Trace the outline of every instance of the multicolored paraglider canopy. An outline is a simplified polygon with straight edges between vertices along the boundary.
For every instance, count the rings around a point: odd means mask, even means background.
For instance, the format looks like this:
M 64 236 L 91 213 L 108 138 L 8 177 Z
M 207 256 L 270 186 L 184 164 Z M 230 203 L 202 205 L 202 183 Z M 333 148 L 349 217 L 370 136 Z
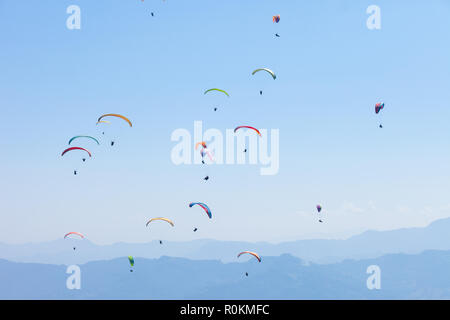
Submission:
M 65 234 L 64 238 L 65 240 L 68 236 L 72 235 L 76 235 L 84 239 L 84 237 L 81 233 L 77 232 L 70 232 L 66 234 Z
M 203 141 L 201 142 L 196 143 L 195 148 L 196 151 L 200 145 L 204 148 L 207 148 L 206 142 Z
M 261 258 L 257 253 L 249 251 L 244 251 L 240 253 L 239 253 L 237 257 L 239 258 L 241 255 L 245 254 L 249 254 L 253 256 L 260 262 L 261 262 Z
M 211 211 L 207 205 L 203 203 L 191 203 L 190 202 L 189 207 L 194 207 L 192 206 L 197 205 L 199 206 L 204 210 L 210 219 L 212 218 L 212 214 Z
M 132 256 L 128 256 L 128 259 L 131 266 L 132 268 L 134 265 L 134 258 Z
M 384 107 L 384 103 L 377 103 L 375 106 L 375 113 L 378 114 Z
M 280 20 L 280 15 L 276 15 L 274 16 L 273 17 L 273 21 L 274 23 L 278 23 Z
M 249 126 L 239 126 L 234 129 L 234 133 L 236 133 L 236 131 L 242 128 L 245 128 L 255 130 L 253 131 L 257 132 L 258 135 L 261 136 L 261 134 L 259 130 L 253 127 Z

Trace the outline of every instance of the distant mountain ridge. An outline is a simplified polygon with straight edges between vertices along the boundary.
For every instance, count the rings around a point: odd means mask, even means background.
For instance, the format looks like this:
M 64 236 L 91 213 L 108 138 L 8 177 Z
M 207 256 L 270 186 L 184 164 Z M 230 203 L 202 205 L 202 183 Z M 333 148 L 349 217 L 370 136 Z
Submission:
M 250 250 L 258 252 L 261 256 L 278 256 L 284 254 L 288 254 L 313 263 L 334 263 L 349 259 L 370 259 L 393 253 L 417 254 L 426 250 L 450 250 L 450 218 L 438 220 L 423 228 L 409 228 L 387 231 L 368 231 L 344 240 L 301 240 L 274 244 L 262 242 L 219 241 L 206 239 L 183 242 L 174 242 L 164 241 L 163 246 L 157 241 L 146 243 L 117 243 L 109 245 L 97 245 L 87 240 L 73 242 L 69 240 L 62 239 L 43 243 L 14 245 L 6 244 L 0 244 L 0 258 L 18 262 L 58 264 L 70 264 L 101 260 L 108 260 L 124 256 L 133 255 L 151 259 L 163 256 L 179 257 L 197 260 L 213 259 L 228 262 L 237 261 L 236 254 L 243 250 Z M 76 251 L 72 248 L 76 244 Z
M 390 254 L 375 259 L 359 260 L 348 260 L 334 264 L 305 264 L 302 260 L 287 254 L 276 257 L 268 256 L 264 257 L 261 263 L 251 258 L 242 263 L 225 263 L 215 260 L 192 260 L 181 258 L 163 257 L 156 259 L 135 258 L 134 272 L 129 272 L 130 266 L 126 257 L 105 261 L 96 261 L 80 265 L 81 290 L 69 290 L 66 286 L 67 279 L 70 275 L 66 273 L 66 266 L 58 265 L 19 263 L 0 260 L 0 299 L 187 299 L 258 299 L 450 299 L 450 278 L 447 273 L 450 268 L 450 251 L 426 251 L 418 255 Z M 368 290 L 366 282 L 369 276 L 366 271 L 369 265 L 378 265 L 381 271 L 381 288 L 377 290 Z

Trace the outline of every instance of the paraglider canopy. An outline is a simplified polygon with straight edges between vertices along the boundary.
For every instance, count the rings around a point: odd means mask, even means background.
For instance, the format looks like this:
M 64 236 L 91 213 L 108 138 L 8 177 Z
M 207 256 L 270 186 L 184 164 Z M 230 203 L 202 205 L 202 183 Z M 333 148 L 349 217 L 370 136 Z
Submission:
M 91 154 L 87 149 L 79 147 L 70 147 L 72 148 L 68 148 L 62 152 L 61 156 L 63 156 L 68 152 L 74 150 L 81 150 L 86 152 L 90 155 L 88 156 L 91 157 Z
M 203 141 L 201 142 L 196 143 L 195 148 L 196 151 L 200 145 L 204 148 L 207 148 L 206 142 Z
M 261 71 L 265 71 L 269 73 L 273 78 L 275 81 L 276 77 L 275 73 L 271 70 L 267 68 L 260 68 L 255 70 L 252 72 L 252 76 L 253 75 L 258 72 Z
M 100 145 L 99 141 L 95 138 L 91 136 L 87 136 L 82 135 L 78 136 L 75 136 L 70 139 L 68 143 L 70 145 L 73 140 L 80 138 L 86 138 L 91 139 L 97 143 L 99 145 Z
M 81 233 L 77 232 L 70 232 L 64 235 L 64 239 L 65 239 L 69 236 L 72 235 L 76 235 L 84 239 L 84 237 Z
M 64 235 L 64 239 L 65 239 L 70 236 L 73 235 L 75 235 L 81 238 L 82 239 L 84 239 L 84 237 L 81 233 L 77 232 L 70 232 Z M 73 250 L 76 250 L 76 247 L 73 247 Z
M 384 107 L 384 103 L 377 103 L 375 106 L 375 113 L 378 114 Z
M 194 207 L 192 206 L 197 205 L 199 206 L 204 210 L 210 219 L 212 218 L 212 214 L 211 211 L 207 205 L 203 203 L 191 203 L 190 202 L 189 207 Z
M 128 123 L 131 128 L 132 126 L 132 124 L 130 120 L 126 117 L 122 115 L 118 114 L 114 114 L 110 113 L 112 114 L 105 114 L 99 117 L 97 121 L 98 124 L 104 117 L 116 117 L 120 118 L 124 120 Z
M 167 222 L 173 227 L 174 227 L 174 223 L 170 219 L 161 217 L 157 217 L 159 218 L 153 218 L 149 220 L 146 224 L 147 227 L 152 221 L 156 221 L 159 220 Z
M 221 92 L 228 96 L 229 98 L 229 94 L 224 90 L 216 88 L 212 88 L 207 90 L 203 93 L 205 94 L 209 93 L 207 92 L 216 91 Z
M 261 262 L 261 258 L 257 253 L 249 251 L 244 251 L 240 253 L 239 253 L 237 257 L 239 258 L 241 255 L 245 254 L 249 254 L 253 256 L 260 262 Z
M 317 205 L 316 208 L 319 213 L 320 213 L 322 209 L 321 205 Z
M 128 259 L 131 267 L 135 266 L 134 265 L 134 258 L 132 256 L 128 256 Z M 130 268 L 130 272 L 133 272 L 132 268 L 131 270 Z
M 249 126 L 239 126 L 235 128 L 234 131 L 236 134 L 236 131 L 242 128 L 245 128 L 255 130 L 253 131 L 257 132 L 258 135 L 261 136 L 261 134 L 259 130 L 253 127 Z
M 276 15 L 274 16 L 273 17 L 273 21 L 274 23 L 278 23 L 280 20 L 280 15 Z

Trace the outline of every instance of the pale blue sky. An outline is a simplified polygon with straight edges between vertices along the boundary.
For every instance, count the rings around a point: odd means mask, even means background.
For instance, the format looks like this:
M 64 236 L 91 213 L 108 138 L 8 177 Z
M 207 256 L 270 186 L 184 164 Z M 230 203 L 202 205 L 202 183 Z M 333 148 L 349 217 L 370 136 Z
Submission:
M 450 132 L 448 124 L 450 119 L 450 3 L 446 1 L 264 1 L 260 0 L 196 1 L 167 0 L 87 1 L 26 1 L 0 0 L 0 103 L 3 120 L 1 126 L 0 241 L 9 243 L 54 240 L 71 231 L 80 231 L 95 243 L 140 242 L 161 239 L 184 241 L 199 238 L 212 238 L 225 240 L 278 241 L 319 237 L 345 237 L 369 229 L 388 229 L 424 225 L 438 218 L 450 216 Z M 280 171 L 276 176 L 260 176 L 258 166 L 212 166 L 207 169 L 212 180 L 203 182 L 204 170 L 199 166 L 175 166 L 170 160 L 171 134 L 178 127 L 193 131 L 194 120 L 203 120 L 204 128 L 230 129 L 242 124 L 280 131 Z M 100 147 L 84 142 L 95 157 L 84 164 L 74 157 L 59 157 L 70 137 L 80 134 L 102 135 L 95 123 L 99 115 L 117 111 L 133 120 L 133 129 L 116 120 L 109 131 L 118 141 L 112 149 L 106 139 Z M 81 30 L 68 30 L 66 8 L 73 3 L 81 7 Z M 373 3 L 381 7 L 381 30 L 368 30 L 366 8 Z M 165 216 L 175 220 L 176 228 L 158 225 L 150 233 L 144 223 L 154 216 Z M 211 207 L 214 219 L 208 220 L 198 208 L 187 208 L 190 201 L 203 201 Z M 382 113 L 384 128 L 379 129 L 373 105 L 380 100 L 387 104 Z M 265 75 L 250 76 L 257 67 L 269 67 L 277 73 L 276 81 Z M 230 99 L 217 95 L 204 96 L 203 91 L 213 86 L 230 92 Z M 317 203 L 323 205 L 325 224 L 318 223 L 315 209 Z M 282 16 L 279 24 L 271 23 L 274 13 Z M 73 176 L 74 165 L 79 169 L 79 175 Z

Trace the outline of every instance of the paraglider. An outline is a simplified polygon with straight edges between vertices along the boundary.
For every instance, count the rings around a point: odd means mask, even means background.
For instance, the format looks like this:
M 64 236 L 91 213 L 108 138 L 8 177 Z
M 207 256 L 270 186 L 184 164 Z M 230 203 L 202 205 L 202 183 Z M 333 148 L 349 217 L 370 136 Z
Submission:
M 252 72 L 252 76 L 253 75 L 258 72 L 263 71 L 264 71 L 270 74 L 275 81 L 276 77 L 275 73 L 271 70 L 267 68 L 260 68 L 255 70 Z M 260 95 L 262 95 L 262 90 L 260 90 Z
M 209 178 L 209 176 L 206 176 L 204 179 L 206 182 Z
M 203 93 L 206 94 L 209 92 L 213 91 L 217 91 L 223 93 L 227 96 L 229 97 L 229 94 L 224 90 L 216 88 L 212 88 L 207 90 Z
M 280 20 L 280 15 L 275 15 L 272 17 L 273 23 L 277 23 L 278 24 Z M 279 37 L 279 34 L 277 33 L 274 35 L 277 37 Z
M 73 235 L 75 235 L 81 238 L 82 239 L 84 239 L 84 237 L 81 233 L 77 232 L 70 232 L 64 235 L 64 239 L 65 239 L 70 236 Z M 73 250 L 76 250 L 76 247 L 73 247 Z
M 134 267 L 134 262 L 135 264 L 134 258 L 132 256 L 128 256 L 128 258 L 131 268 Z M 133 269 L 130 269 L 130 272 L 133 272 Z
M 252 129 L 253 130 L 260 136 L 261 136 L 261 134 L 259 130 L 253 127 L 249 126 L 239 126 L 234 129 L 234 133 L 236 133 L 236 131 L 242 128 Z
M 97 121 L 97 124 L 101 122 L 103 118 L 108 117 L 117 117 L 125 121 L 129 124 L 130 127 L 132 127 L 132 123 L 128 118 L 124 116 L 119 114 L 115 114 L 111 113 L 112 114 L 105 114 L 99 117 Z M 114 144 L 114 141 L 111 141 L 111 146 L 115 145 Z M 103 133 L 104 135 L 104 132 Z
M 267 68 L 260 68 L 255 70 L 252 72 L 252 76 L 253 75 L 258 72 L 262 71 L 266 71 L 267 72 L 271 75 L 274 80 L 276 79 L 276 77 L 275 73 L 271 70 Z
M 241 255 L 245 254 L 249 254 L 253 256 L 257 259 L 259 263 L 261 262 L 261 258 L 257 253 L 249 251 L 244 251 L 240 253 L 239 253 L 237 257 L 239 258 Z M 248 272 L 246 272 L 245 275 L 248 276 Z
M 72 235 L 76 235 L 82 238 L 83 239 L 85 238 L 84 235 L 78 232 L 70 232 L 64 235 L 64 238 L 65 240 L 68 236 Z
M 91 136 L 87 136 L 82 135 L 78 136 L 75 136 L 70 139 L 68 143 L 70 145 L 73 140 L 81 138 L 86 138 L 90 139 L 94 141 L 99 145 L 100 145 L 99 141 L 95 138 Z
M 213 88 L 206 90 L 204 93 L 205 95 L 209 92 L 215 91 L 220 92 L 224 94 L 228 97 L 230 97 L 230 95 L 224 90 L 217 88 Z M 216 107 L 215 106 L 213 110 L 216 112 L 219 109 Z
M 173 221 L 167 218 L 157 217 L 159 218 L 153 218 L 149 220 L 146 224 L 147 227 L 152 221 L 156 221 L 159 220 L 167 222 L 173 227 L 174 227 L 174 225 Z
M 162 246 L 162 240 L 161 240 L 159 242 Z
M 112 114 L 105 114 L 99 117 L 97 121 L 98 124 L 103 118 L 108 117 L 117 117 L 122 119 L 128 123 L 131 128 L 132 126 L 132 122 L 126 117 L 122 115 L 118 114 L 114 114 L 110 113 Z
M 210 219 L 212 218 L 212 214 L 211 211 L 207 205 L 203 203 L 190 203 L 189 206 L 190 208 L 194 206 L 195 205 L 197 205 L 201 207 L 206 213 Z
M 255 257 L 258 261 L 259 262 L 261 262 L 261 258 L 257 253 L 249 251 L 244 251 L 240 253 L 239 253 L 237 257 L 239 258 L 241 255 L 245 254 L 249 254 Z
M 318 204 L 317 206 L 316 204 L 317 213 L 318 211 L 319 215 L 322 210 L 322 206 Z M 323 220 L 319 218 L 319 222 L 321 222 L 322 224 Z
M 375 113 L 378 114 L 379 114 L 379 113 L 383 108 L 384 110 L 384 103 L 377 103 L 375 106 Z M 380 123 L 379 128 L 383 128 L 382 123 L 381 125 Z
M 195 227 L 193 231 L 195 232 L 199 229 L 196 228 Z
M 195 148 L 196 151 L 200 145 L 201 147 L 202 145 L 202 150 L 201 148 L 200 152 L 202 159 L 202 164 L 205 164 L 205 162 L 203 159 L 205 155 L 208 155 L 209 159 L 213 162 L 214 162 L 214 158 L 213 156 L 207 147 L 206 143 L 204 141 L 196 143 Z
M 62 152 L 61 156 L 63 156 L 68 152 L 75 150 L 79 150 L 84 151 L 87 153 L 88 153 L 89 157 L 92 157 L 91 153 L 86 149 L 79 147 L 70 147 L 72 148 L 68 148 Z M 77 175 L 77 170 L 74 170 L 74 175 Z M 85 161 L 85 158 L 82 158 L 83 162 Z
M 61 156 L 64 156 L 67 152 L 75 150 L 80 150 L 84 151 L 88 153 L 89 157 L 92 157 L 91 153 L 86 149 L 85 148 L 77 147 L 66 148 L 62 153 Z

